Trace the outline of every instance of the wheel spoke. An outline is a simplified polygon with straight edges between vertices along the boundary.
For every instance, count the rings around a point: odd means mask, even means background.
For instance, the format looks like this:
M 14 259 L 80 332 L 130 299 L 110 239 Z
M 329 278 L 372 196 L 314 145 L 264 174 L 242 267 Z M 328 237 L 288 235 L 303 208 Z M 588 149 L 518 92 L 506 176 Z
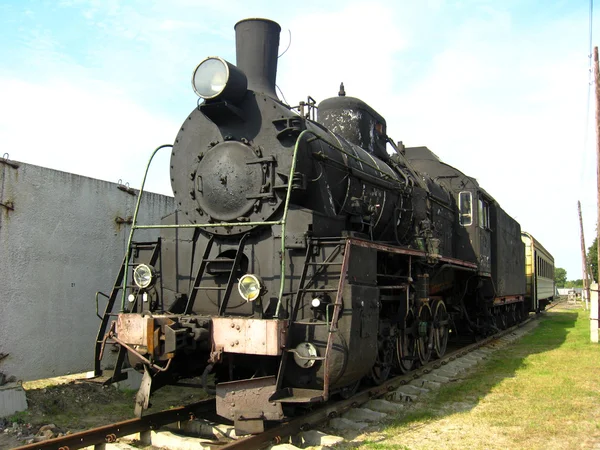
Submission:
M 371 370 L 369 378 L 372 383 L 376 385 L 379 385 L 386 381 L 390 375 L 394 357 L 394 346 L 390 339 L 386 339 L 379 343 L 379 352 L 375 363 Z
M 416 346 L 415 325 L 415 315 L 413 310 L 411 309 L 408 313 L 405 321 L 404 328 L 399 330 L 397 337 L 396 348 L 396 359 L 395 363 L 398 370 L 403 373 L 406 373 L 412 370 L 414 365 L 417 354 Z
M 444 301 L 441 300 L 435 303 L 434 308 L 433 322 L 434 326 L 434 351 L 436 356 L 440 358 L 444 355 L 446 351 L 449 333 L 448 322 L 449 324 L 449 318 Z
M 430 360 L 433 349 L 433 338 L 432 315 L 431 309 L 428 303 L 424 303 L 419 309 L 418 320 L 418 333 L 417 346 L 419 359 L 421 364 L 425 364 Z

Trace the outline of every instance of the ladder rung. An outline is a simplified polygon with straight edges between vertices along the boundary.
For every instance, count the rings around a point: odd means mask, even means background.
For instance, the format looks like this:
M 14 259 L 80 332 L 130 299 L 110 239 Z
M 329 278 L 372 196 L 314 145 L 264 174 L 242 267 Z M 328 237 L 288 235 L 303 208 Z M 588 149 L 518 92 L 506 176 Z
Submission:
M 331 265 L 342 265 L 342 262 L 309 262 L 306 264 L 315 265 L 324 265 L 322 266 Z
M 406 289 L 407 287 L 407 285 L 395 285 L 391 286 L 379 286 L 380 289 Z
M 296 321 L 292 323 L 292 325 L 301 324 L 299 325 L 316 326 L 326 326 L 330 324 L 327 322 L 317 321 L 313 322 L 311 321 L 307 321 L 299 320 L 301 321 Z
M 202 261 L 207 262 L 216 262 L 233 263 L 234 261 L 234 259 L 224 258 L 217 258 L 215 259 L 205 259 Z
M 302 359 L 307 360 L 324 360 L 327 358 L 324 356 L 317 356 L 311 357 L 313 356 L 308 357 L 308 356 L 306 357 L 302 357 Z M 295 349 L 285 349 L 285 351 L 290 353 L 294 353 L 296 352 Z
M 321 289 L 301 289 L 302 291 L 311 293 L 312 292 L 337 292 L 338 288 L 323 288 Z
M 194 288 L 194 289 L 199 290 L 226 290 L 226 287 L 210 287 L 199 286 Z

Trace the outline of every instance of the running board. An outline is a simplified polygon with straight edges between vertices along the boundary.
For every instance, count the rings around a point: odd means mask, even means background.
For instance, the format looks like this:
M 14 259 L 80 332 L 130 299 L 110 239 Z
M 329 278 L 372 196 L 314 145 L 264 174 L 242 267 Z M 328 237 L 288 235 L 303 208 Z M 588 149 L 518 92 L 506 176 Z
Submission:
M 282 403 L 309 403 L 322 402 L 324 399 L 322 390 L 295 388 L 288 388 L 290 387 L 281 389 L 276 392 L 269 398 L 269 402 Z

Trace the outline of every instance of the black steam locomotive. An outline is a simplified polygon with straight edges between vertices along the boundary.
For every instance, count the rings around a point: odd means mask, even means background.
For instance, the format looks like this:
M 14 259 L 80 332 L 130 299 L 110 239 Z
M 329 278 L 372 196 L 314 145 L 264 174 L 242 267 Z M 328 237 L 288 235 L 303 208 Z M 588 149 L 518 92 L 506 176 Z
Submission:
M 234 421 L 239 432 L 261 432 L 264 421 L 284 419 L 284 406 L 326 401 L 330 396 L 351 394 L 361 381 L 380 384 L 394 372 L 404 372 L 445 353 L 450 333 L 460 335 L 485 335 L 522 320 L 532 306 L 525 303 L 524 253 L 520 227 L 473 178 L 446 164 L 426 147 L 406 148 L 388 138 L 385 119 L 362 100 L 346 96 L 342 85 L 338 96 L 315 104 L 301 103 L 298 112 L 278 99 L 275 86 L 280 26 L 273 21 L 249 18 L 236 24 L 237 66 L 215 56 L 199 63 L 193 75 L 194 90 L 202 100 L 183 123 L 172 148 L 170 173 L 177 210 L 162 220 L 160 238 L 155 242 L 136 242 L 132 240 L 104 315 L 96 346 L 96 373 L 100 374 L 104 344 L 117 343 L 120 349 L 112 381 L 120 379 L 124 360 L 145 373 L 135 404 L 139 415 L 148 406 L 149 393 L 161 386 L 198 375 L 207 390 L 214 375 L 218 414 Z M 120 313 L 111 313 L 121 297 Z M 131 229 L 150 228 L 136 224 Z

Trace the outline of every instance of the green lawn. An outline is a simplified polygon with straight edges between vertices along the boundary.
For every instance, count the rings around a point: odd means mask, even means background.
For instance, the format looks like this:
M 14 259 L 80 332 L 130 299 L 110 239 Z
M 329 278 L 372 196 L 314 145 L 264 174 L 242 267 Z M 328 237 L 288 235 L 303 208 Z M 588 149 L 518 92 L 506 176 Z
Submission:
M 449 383 L 436 392 L 420 399 L 400 416 L 389 422 L 378 431 L 367 434 L 362 444 L 346 444 L 347 448 L 380 449 L 438 449 L 545 448 L 600 448 L 600 346 L 589 342 L 589 313 L 578 307 L 569 307 L 563 304 L 547 312 L 537 327 L 521 339 L 499 350 L 460 380 Z

